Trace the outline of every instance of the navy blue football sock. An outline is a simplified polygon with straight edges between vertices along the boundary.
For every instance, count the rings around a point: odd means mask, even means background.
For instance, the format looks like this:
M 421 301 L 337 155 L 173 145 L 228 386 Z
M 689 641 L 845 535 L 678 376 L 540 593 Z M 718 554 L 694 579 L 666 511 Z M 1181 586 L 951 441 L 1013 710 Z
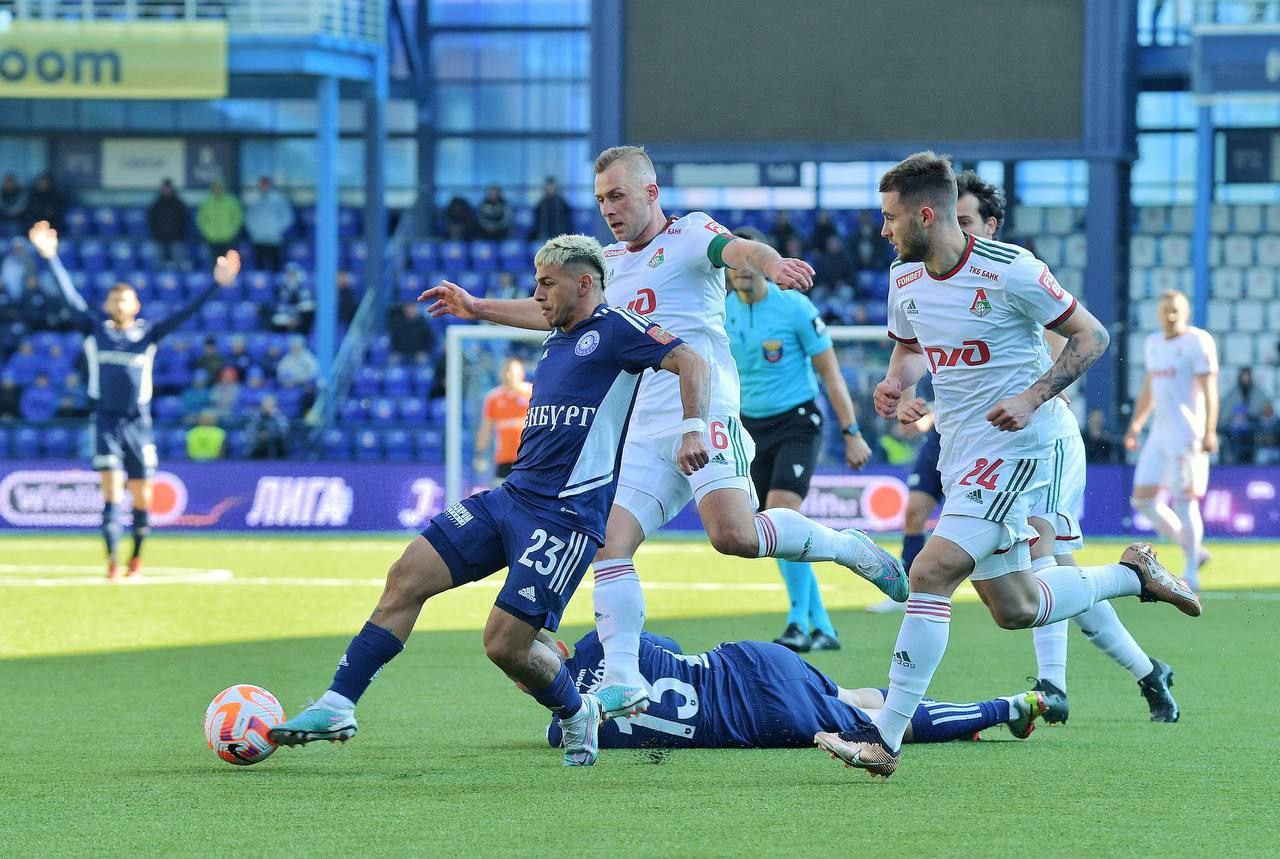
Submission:
M 967 704 L 959 704 L 940 702 L 925 702 L 918 706 L 911 720 L 912 743 L 934 743 L 969 738 L 982 730 L 1008 722 L 1010 717 L 1010 703 L 1003 699 Z
M 353 704 L 357 702 L 380 669 L 403 650 L 404 645 L 392 632 L 367 621 L 363 628 L 351 641 L 339 664 L 330 689 L 350 700 Z
M 142 545 L 146 537 L 150 535 L 149 518 L 149 511 L 144 508 L 134 508 L 133 515 L 132 535 L 134 543 L 132 557 L 137 558 L 141 556 Z
M 925 544 L 926 538 L 922 533 L 917 535 L 904 535 L 903 539 L 902 562 L 904 570 L 909 573 L 912 564 L 917 555 L 921 552 Z
M 102 533 L 106 546 L 109 560 L 114 563 L 116 559 L 119 536 L 119 527 L 116 517 L 117 502 L 108 501 L 104 503 L 103 514 Z
M 582 705 L 582 699 L 566 667 L 562 664 L 560 670 L 552 682 L 542 689 L 531 691 L 532 696 L 541 704 L 557 715 L 562 720 L 571 718 L 578 713 Z

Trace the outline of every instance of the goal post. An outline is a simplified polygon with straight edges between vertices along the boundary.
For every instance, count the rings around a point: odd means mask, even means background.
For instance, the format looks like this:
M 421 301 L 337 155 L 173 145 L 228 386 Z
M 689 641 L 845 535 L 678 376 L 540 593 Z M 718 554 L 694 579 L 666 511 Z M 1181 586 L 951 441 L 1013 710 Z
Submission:
M 487 324 L 469 325 L 454 324 L 446 327 L 446 346 L 445 504 L 451 504 L 464 497 L 466 444 L 477 426 L 467 422 L 468 402 L 475 412 L 475 402 L 497 383 L 496 376 L 483 377 L 479 374 L 468 373 L 467 362 L 484 352 L 483 345 L 522 344 L 526 350 L 545 339 L 548 332 Z M 892 346 L 883 326 L 877 325 L 830 326 L 826 329 L 833 341 L 861 423 L 874 447 L 876 420 L 871 405 L 871 395 L 877 382 L 884 376 Z M 839 432 L 832 419 L 827 432 Z M 828 416 L 834 418 L 828 406 L 823 406 Z

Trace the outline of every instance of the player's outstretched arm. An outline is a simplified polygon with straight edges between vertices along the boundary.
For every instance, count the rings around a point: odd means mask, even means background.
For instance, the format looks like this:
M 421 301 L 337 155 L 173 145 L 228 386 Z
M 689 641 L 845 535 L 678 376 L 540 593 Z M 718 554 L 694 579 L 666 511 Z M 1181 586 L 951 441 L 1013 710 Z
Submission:
M 29 229 L 28 238 L 40 256 L 48 261 L 61 295 L 72 313 L 76 326 L 83 330 L 92 325 L 92 314 L 86 302 L 75 288 L 68 273 L 57 255 L 59 240 L 56 230 L 52 228 L 48 221 L 38 221 Z
M 1217 452 L 1219 445 L 1217 431 L 1219 412 L 1219 396 L 1218 375 L 1216 371 L 1197 375 L 1197 383 L 1201 388 L 1205 397 L 1206 409 L 1206 425 L 1201 448 L 1207 453 Z
M 228 250 L 226 254 L 216 259 L 213 274 L 213 283 L 173 314 L 153 325 L 149 331 L 149 337 L 156 342 L 176 330 L 189 319 L 221 288 L 231 287 L 236 281 L 241 267 L 240 255 L 234 250 Z
M 811 265 L 803 259 L 784 258 L 772 247 L 763 243 L 737 237 L 724 246 L 721 252 L 721 258 L 728 267 L 741 270 L 745 269 L 761 275 L 784 289 L 795 289 L 805 292 L 812 287 L 815 272 Z
M 855 470 L 863 468 L 871 459 L 871 450 L 858 428 L 855 409 L 833 347 L 811 358 L 814 369 L 821 379 L 829 400 L 836 413 L 843 435 L 847 465 Z
M 890 358 L 888 370 L 885 379 L 878 384 L 874 393 L 874 400 L 877 413 L 883 418 L 893 419 L 897 416 L 898 408 L 904 393 L 913 389 L 915 385 L 923 376 L 927 369 L 924 356 L 918 344 L 896 341 Z
M 709 409 L 710 381 L 710 368 L 706 361 L 686 344 L 682 343 L 669 351 L 660 364 L 662 369 L 678 375 L 684 420 L 681 442 L 677 455 L 677 464 L 684 474 L 691 474 L 705 466 L 710 458 L 705 444 L 706 420 Z
M 423 291 L 418 298 L 418 302 L 431 302 L 427 309 L 430 316 L 436 318 L 452 315 L 465 320 L 481 320 L 512 327 L 536 330 L 550 330 L 537 302 L 533 298 L 519 299 L 477 299 L 456 284 L 446 280 Z
M 1067 344 L 1047 372 L 1023 393 L 997 403 L 985 418 L 1001 431 L 1017 431 L 1026 427 L 1035 411 L 1040 405 L 1057 396 L 1084 373 L 1106 350 L 1109 344 L 1109 335 L 1105 327 L 1088 311 L 1078 305 L 1056 329 L 1057 333 L 1067 336 Z

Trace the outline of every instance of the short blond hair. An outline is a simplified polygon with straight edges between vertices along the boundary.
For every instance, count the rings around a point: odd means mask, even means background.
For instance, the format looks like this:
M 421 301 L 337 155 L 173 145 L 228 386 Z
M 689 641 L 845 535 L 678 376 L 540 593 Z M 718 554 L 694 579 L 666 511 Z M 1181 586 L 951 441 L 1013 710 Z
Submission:
M 656 172 L 651 159 L 643 146 L 627 145 L 622 145 L 609 148 L 600 153 L 595 160 L 593 168 L 596 175 L 600 174 L 619 161 L 631 161 L 632 174 L 646 182 L 656 182 Z
M 605 273 L 606 269 L 602 247 L 595 238 L 580 234 L 565 234 L 547 240 L 536 253 L 534 260 L 536 266 L 553 266 L 561 268 L 568 268 L 574 266 L 584 266 L 593 270 L 597 276 L 597 283 L 602 289 L 605 283 Z
M 1168 289 L 1161 294 L 1160 299 L 1162 301 L 1168 300 L 1175 301 L 1181 300 L 1189 305 L 1189 297 L 1183 292 L 1176 289 Z

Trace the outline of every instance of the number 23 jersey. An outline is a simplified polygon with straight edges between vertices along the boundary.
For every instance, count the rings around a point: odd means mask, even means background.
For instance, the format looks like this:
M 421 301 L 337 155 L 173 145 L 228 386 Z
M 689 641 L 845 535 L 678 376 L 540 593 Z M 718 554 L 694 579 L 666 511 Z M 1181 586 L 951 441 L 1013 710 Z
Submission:
M 739 379 L 725 328 L 725 304 L 726 288 L 722 268 L 714 261 L 731 233 L 704 213 L 695 212 L 669 220 L 664 230 L 645 246 L 632 250 L 623 242 L 612 243 L 603 250 L 607 269 L 606 298 L 609 305 L 624 307 L 651 319 L 686 342 L 707 361 L 711 369 L 710 416 L 739 416 Z M 649 372 L 643 378 L 632 424 L 632 432 L 658 436 L 674 430 L 683 418 L 678 379 L 674 374 Z
M 1052 365 L 1040 329 L 1055 327 L 1074 313 L 1077 300 L 1060 286 L 1046 265 L 1024 248 L 966 235 L 966 249 L 953 269 L 937 277 L 929 273 L 922 262 L 896 263 L 891 267 L 888 302 L 888 334 L 897 341 L 921 347 L 931 373 L 935 396 L 937 429 L 943 440 L 938 469 L 946 480 L 958 470 L 970 468 L 976 458 L 1036 459 L 1048 456 L 1058 428 L 1056 410 L 1067 407 L 1056 397 L 1038 408 L 1023 431 L 1001 433 L 985 417 L 997 402 L 1024 392 Z

